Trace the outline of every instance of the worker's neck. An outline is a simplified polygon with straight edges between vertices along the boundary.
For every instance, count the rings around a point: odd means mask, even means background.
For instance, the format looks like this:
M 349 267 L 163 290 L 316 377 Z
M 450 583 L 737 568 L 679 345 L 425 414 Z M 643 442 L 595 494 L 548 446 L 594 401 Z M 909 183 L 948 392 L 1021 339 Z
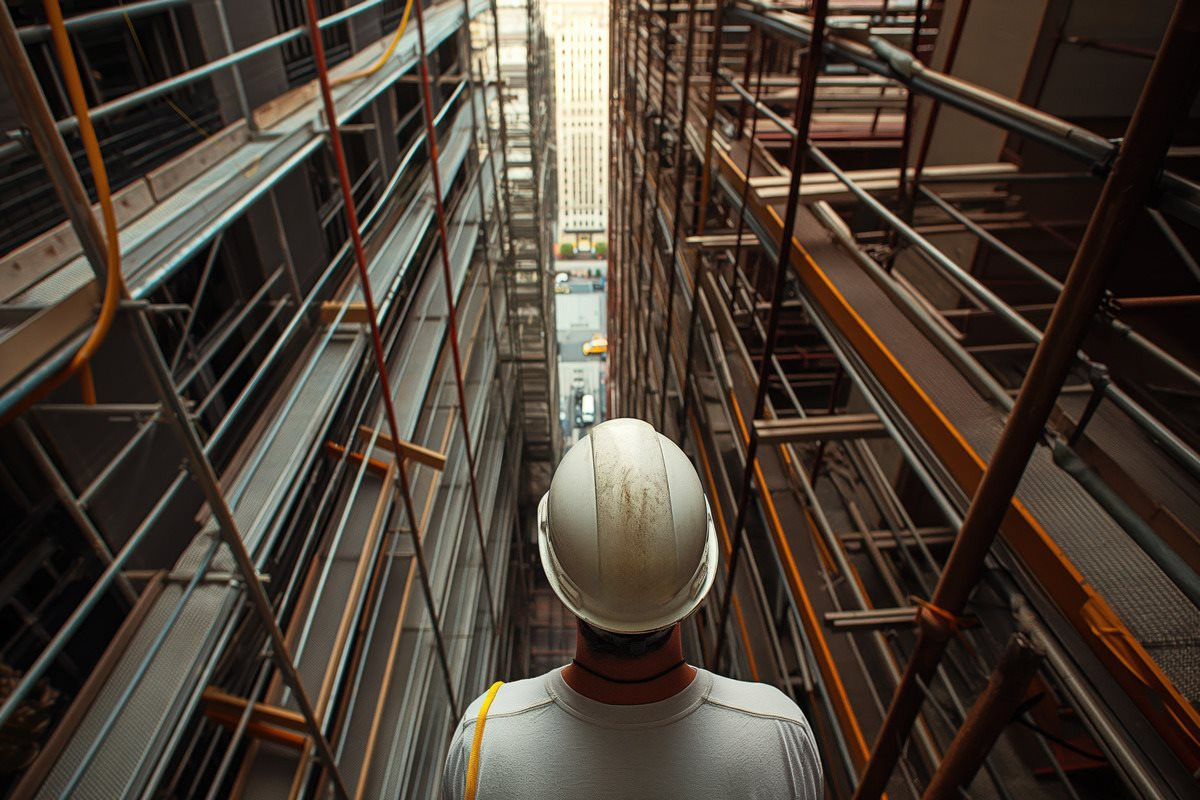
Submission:
M 680 629 L 677 624 L 665 645 L 651 653 L 633 658 L 622 658 L 594 652 L 581 633 L 577 633 L 575 662 L 563 669 L 563 678 L 572 689 L 589 699 L 612 705 L 629 705 L 650 703 L 668 699 L 689 686 L 696 674 L 696 670 L 684 662 Z

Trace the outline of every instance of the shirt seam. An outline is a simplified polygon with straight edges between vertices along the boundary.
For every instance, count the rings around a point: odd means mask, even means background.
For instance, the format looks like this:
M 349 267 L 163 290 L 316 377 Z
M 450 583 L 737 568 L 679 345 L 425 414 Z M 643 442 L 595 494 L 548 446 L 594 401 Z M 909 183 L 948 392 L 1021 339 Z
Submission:
M 809 724 L 805 718 L 797 718 L 774 713 L 757 711 L 739 706 L 729 702 L 720 700 L 710 696 L 704 699 L 710 704 L 758 718 L 769 719 L 793 723 L 807 730 L 809 729 Z
M 495 713 L 489 712 L 486 718 L 489 720 L 513 717 L 535 710 L 554 703 L 554 699 L 549 697 L 532 705 L 526 706 L 515 710 Z M 477 724 L 478 720 L 477 716 L 465 721 L 462 730 L 464 732 L 469 728 Z

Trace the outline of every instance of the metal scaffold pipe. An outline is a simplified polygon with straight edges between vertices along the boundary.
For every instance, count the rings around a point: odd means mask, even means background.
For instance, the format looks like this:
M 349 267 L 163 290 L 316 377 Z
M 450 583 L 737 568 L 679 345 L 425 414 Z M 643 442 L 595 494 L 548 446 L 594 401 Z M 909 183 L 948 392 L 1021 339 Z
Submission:
M 1032 324 L 985 285 L 981 280 L 958 264 L 849 176 L 821 149 L 810 143 L 809 153 L 818 164 L 841 182 L 858 200 L 890 225 L 932 264 L 942 271 L 982 307 L 992 310 L 1014 328 L 1028 341 L 1036 344 L 1041 342 L 1044 332 Z M 1109 383 L 1103 390 L 1105 395 L 1120 408 L 1174 459 L 1194 476 L 1200 477 L 1200 457 L 1181 439 L 1115 384 Z M 1179 378 L 1195 385 L 1198 379 L 1196 373 L 1177 359 L 1119 321 L 1101 316 L 1102 321 Z M 1035 270 L 1060 291 L 1062 285 L 1045 275 L 1041 268 L 1020 256 L 928 189 L 920 186 L 920 191 L 951 216 L 1007 257 L 1019 259 L 1018 265 Z M 793 135 L 795 128 L 735 80 L 724 74 L 721 79 L 765 116 Z M 1082 351 L 1076 355 L 1085 366 L 1095 366 Z M 743 191 L 743 206 L 748 193 Z M 966 367 L 972 372 L 978 367 Z
M 1021 634 L 1013 634 L 999 663 L 991 675 L 987 685 L 963 722 L 923 795 L 923 800 L 941 800 L 960 797 L 959 792 L 970 784 L 984 759 L 1013 717 L 1013 709 L 1019 706 L 1044 657 L 1039 648 Z
M 807 143 L 812 116 L 817 78 L 820 72 L 828 0 L 815 0 L 813 7 L 812 41 L 804 62 L 804 72 L 795 113 L 795 139 L 791 152 L 791 174 L 788 199 L 782 226 L 775 268 L 775 278 L 763 352 L 761 356 L 755 402 L 752 414 L 736 517 L 731 534 L 733 543 L 728 565 L 714 654 L 714 665 L 718 663 L 722 652 L 740 555 L 745 546 L 745 523 L 750 501 L 751 487 L 755 469 L 759 439 L 757 429 L 751 422 L 761 417 L 765 408 L 771 366 L 778 333 L 784 290 L 789 272 L 794 228 L 799 204 L 799 189 L 808 151 Z M 745 180 L 749 183 L 749 169 Z
M 680 95 L 680 114 L 675 149 L 676 167 L 670 256 L 667 261 L 668 276 L 665 321 L 666 326 L 662 348 L 661 378 L 663 389 L 659 397 L 658 426 L 661 431 L 665 424 L 668 376 L 671 352 L 674 300 L 678 271 L 677 263 L 682 227 L 682 206 L 687 166 L 684 149 L 690 101 L 690 92 L 695 31 L 695 0 L 688 0 L 687 27 L 683 74 Z M 684 375 L 680 375 L 681 394 L 686 391 Z
M 884 790 L 924 698 L 920 688 L 935 672 L 954 630 L 947 621 L 958 617 L 982 574 L 983 566 L 1028 461 L 1037 444 L 1074 356 L 1102 295 L 1107 275 L 1118 258 L 1127 230 L 1148 197 L 1158 175 L 1176 123 L 1190 102 L 1199 65 L 1194 56 L 1200 46 L 1200 0 L 1179 0 L 1113 166 L 1071 266 L 1063 290 L 998 443 L 973 499 L 930 604 L 939 613 L 921 612 L 917 645 L 876 739 L 870 761 L 854 796 L 859 800 L 878 797 Z
M 176 391 L 168 365 L 155 340 L 145 307 L 130 308 L 132 334 L 150 372 L 153 386 L 184 449 L 192 477 L 202 489 L 220 534 L 188 584 L 193 585 L 201 579 L 222 540 L 230 551 L 256 616 L 266 629 L 274 657 L 286 683 L 293 688 L 309 734 L 332 779 L 337 797 L 348 800 L 348 794 L 323 730 L 292 659 L 265 589 L 187 408 Z M 28 75 L 22 89 L 41 109 L 31 115 L 25 120 L 49 146 L 43 152 L 51 179 L 86 253 L 93 258 L 108 246 L 94 222 L 78 171 L 70 159 L 35 78 Z M 11 714 L 28 688 L 48 662 L 53 650 L 49 647 L 0 709 L 0 721 Z M 177 604 L 176 611 L 168 620 L 126 690 L 131 692 L 162 642 L 181 606 Z M 72 787 L 81 781 L 103 738 L 99 736 L 75 769 L 68 782 Z M 90 149 L 98 150 L 89 123 L 89 111 L 85 103 L 75 104 Z M 126 547 L 105 572 L 111 577 L 131 549 Z M 85 612 L 82 605 L 72 617 L 77 627 Z M 120 704 L 103 724 L 105 729 L 111 728 Z M 61 13 L 51 15 L 52 24 L 61 24 Z M 63 636 L 70 635 L 71 629 L 64 625 Z M 3 14 L 11 31 L 11 19 Z M 99 582 L 91 594 L 101 590 Z M 57 12 L 56 2 L 50 11 Z
M 319 80 L 331 146 L 333 150 L 356 264 L 366 306 L 374 359 L 380 382 L 380 390 L 393 443 L 403 442 L 391 394 L 392 390 L 377 318 L 377 313 L 358 221 L 356 207 L 339 129 L 318 21 L 319 17 L 314 0 L 307 0 L 308 22 L 311 42 Z M 457 701 L 435 599 L 430 583 L 427 563 L 424 557 L 418 517 L 412 499 L 408 477 L 400 451 L 393 454 L 400 468 L 396 471 L 402 500 L 406 508 L 424 596 L 434 635 L 436 648 L 450 704 L 457 717 Z
M 440 256 L 447 309 L 448 330 L 455 376 L 460 424 L 462 428 L 467 459 L 470 490 L 481 560 L 483 583 L 493 635 L 498 631 L 499 620 L 491 578 L 490 562 L 487 550 L 476 477 L 477 471 L 466 400 L 463 369 L 458 340 L 457 313 L 449 255 L 450 240 L 447 230 L 439 163 L 439 154 L 427 50 L 424 14 L 421 2 L 416 2 L 416 15 L 418 38 L 418 62 L 421 90 L 421 101 L 426 130 L 425 142 L 430 161 Z

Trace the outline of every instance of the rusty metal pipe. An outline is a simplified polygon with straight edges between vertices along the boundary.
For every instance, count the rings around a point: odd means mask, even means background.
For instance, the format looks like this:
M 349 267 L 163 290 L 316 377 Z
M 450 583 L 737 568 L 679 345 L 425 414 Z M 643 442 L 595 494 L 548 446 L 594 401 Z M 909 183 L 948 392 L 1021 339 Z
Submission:
M 941 100 L 934 97 L 922 135 L 922 138 L 914 165 L 911 190 L 908 194 L 905 221 L 911 224 L 918 195 L 922 174 L 926 165 L 933 135 L 940 112 Z M 947 74 L 951 73 L 967 17 L 970 10 L 971 0 L 961 0 L 947 47 L 943 70 Z
M 695 0 L 688 0 L 687 28 L 680 99 L 680 119 L 675 150 L 676 164 L 671 248 L 666 267 L 668 271 L 667 290 L 667 303 L 665 315 L 665 334 L 663 339 L 661 372 L 662 390 L 659 398 L 658 425 L 661 431 L 665 423 L 667 392 L 673 322 L 674 299 L 678 273 L 677 264 L 682 228 L 682 212 L 683 188 L 687 173 L 687 165 L 685 155 L 685 136 L 690 103 L 690 94 L 695 33 Z M 686 392 L 686 377 L 680 374 L 679 379 L 681 395 Z
M 829 0 L 815 0 L 813 7 L 812 41 L 804 64 L 804 72 L 795 114 L 796 139 L 793 147 L 788 201 L 783 221 L 777 257 L 771 309 L 768 318 L 767 333 L 759 369 L 756 398 L 751 420 L 761 418 L 765 406 L 769 371 L 772 366 L 786 279 L 789 272 L 794 226 L 799 204 L 799 190 L 808 150 L 808 134 L 812 118 L 814 96 L 823 53 L 822 46 Z M 736 573 L 745 539 L 744 525 L 750 502 L 750 492 L 756 461 L 758 442 L 757 429 L 751 424 L 736 518 L 732 532 L 733 544 L 728 566 L 724 595 L 719 618 L 716 645 L 713 652 L 714 663 L 719 662 L 725 637 Z
M 711 164 L 714 132 L 717 115 L 716 110 L 718 79 L 720 72 L 720 62 L 724 41 L 723 19 L 725 0 L 718 0 L 714 16 L 712 51 L 710 55 L 710 63 L 708 89 L 707 116 L 704 151 L 701 166 L 701 179 L 695 231 L 697 235 L 703 235 L 706 222 L 706 212 L 711 189 Z
M 1127 230 L 1150 195 L 1169 145 L 1175 122 L 1190 102 L 1199 65 L 1193 56 L 1200 46 L 1200 0 L 1179 0 L 1116 159 L 1069 272 L 1063 290 L 983 478 L 978 487 L 931 603 L 952 615 L 959 615 L 982 573 L 984 563 L 1026 465 L 1040 437 L 1076 351 L 1104 291 L 1107 274 L 1117 259 Z M 884 790 L 923 700 L 918 685 L 934 674 L 952 632 L 944 623 L 924 611 L 917 645 L 873 746 L 872 755 L 855 795 L 858 800 L 878 797 Z
M 988 684 L 967 715 L 931 780 L 923 796 L 924 800 L 941 800 L 960 797 L 959 790 L 968 786 L 997 740 L 1012 719 L 1043 659 L 1042 651 L 1023 635 L 1018 633 L 1012 635 L 1000 662 L 990 676 Z

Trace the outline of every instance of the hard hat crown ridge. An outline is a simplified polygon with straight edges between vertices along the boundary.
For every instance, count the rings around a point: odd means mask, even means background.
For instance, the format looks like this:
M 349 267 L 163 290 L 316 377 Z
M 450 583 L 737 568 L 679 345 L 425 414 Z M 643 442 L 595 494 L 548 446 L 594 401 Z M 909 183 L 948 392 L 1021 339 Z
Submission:
M 639 419 L 614 419 L 598 425 L 569 451 L 554 474 L 550 489 L 539 505 L 539 552 L 550 584 L 569 610 L 596 627 L 618 633 L 638 633 L 666 627 L 683 618 L 699 605 L 715 577 L 717 555 L 715 530 L 697 473 L 685 454 L 670 440 Z

